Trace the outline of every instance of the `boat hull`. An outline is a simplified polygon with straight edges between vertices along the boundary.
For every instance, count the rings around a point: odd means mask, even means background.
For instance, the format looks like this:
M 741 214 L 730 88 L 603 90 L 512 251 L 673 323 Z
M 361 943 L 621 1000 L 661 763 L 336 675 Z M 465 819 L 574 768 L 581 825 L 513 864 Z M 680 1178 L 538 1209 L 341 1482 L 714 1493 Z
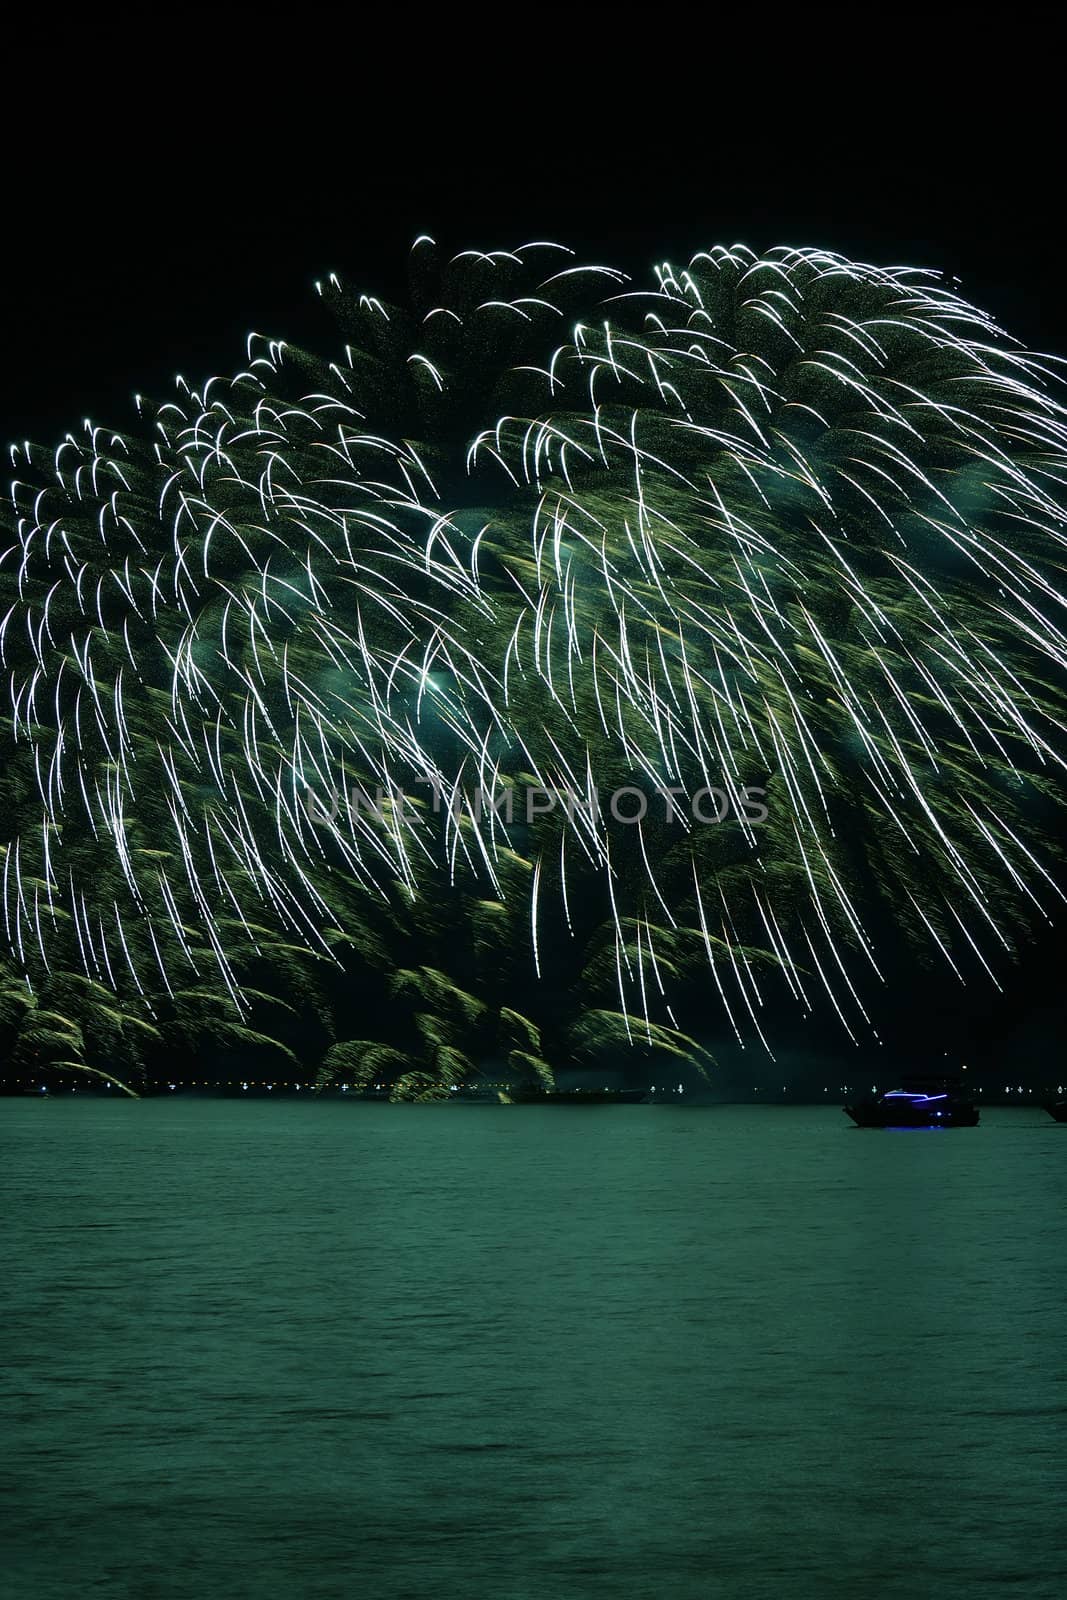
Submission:
M 891 1129 L 902 1128 L 937 1129 L 978 1126 L 979 1121 L 979 1108 L 969 1105 L 958 1105 L 929 1110 L 911 1107 L 889 1107 L 876 1101 L 843 1107 L 845 1113 L 857 1127 Z
M 1063 1101 L 1045 1106 L 1049 1114 L 1056 1122 L 1067 1123 L 1067 1101 Z

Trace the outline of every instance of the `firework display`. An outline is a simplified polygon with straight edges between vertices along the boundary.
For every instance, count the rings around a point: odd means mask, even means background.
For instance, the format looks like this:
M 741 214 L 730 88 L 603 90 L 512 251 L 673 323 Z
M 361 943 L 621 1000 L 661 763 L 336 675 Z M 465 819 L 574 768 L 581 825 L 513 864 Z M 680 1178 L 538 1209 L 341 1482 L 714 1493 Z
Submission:
M 8 1001 L 27 1010 L 48 1060 L 85 1065 L 84 1010 L 111 1048 L 196 1015 L 251 1041 L 250 1009 L 328 993 L 331 973 L 371 969 L 418 1020 L 422 1064 L 378 1039 L 337 1040 L 336 1005 L 322 1001 L 335 1070 L 384 1075 L 415 1096 L 470 1077 L 492 1011 L 491 1053 L 544 1078 L 554 1065 L 530 989 L 578 982 L 583 1004 L 566 1037 L 691 1052 L 701 1014 L 720 1016 L 739 1038 L 765 1042 L 770 1007 L 828 1008 L 852 1039 L 876 1029 L 884 940 L 899 933 L 957 974 L 993 980 L 1015 934 L 1062 899 L 1048 840 L 1063 764 L 1066 431 L 1056 360 L 1028 353 L 929 272 L 858 264 L 817 249 L 714 248 L 642 285 L 547 242 L 440 262 L 431 239 L 413 246 L 408 304 L 395 308 L 332 277 L 318 285 L 341 330 L 329 359 L 251 335 L 245 369 L 156 405 L 140 399 L 136 435 L 87 424 L 56 447 L 15 446 L 8 533 L 0 560 L 0 653 L 5 684 L 3 882 Z

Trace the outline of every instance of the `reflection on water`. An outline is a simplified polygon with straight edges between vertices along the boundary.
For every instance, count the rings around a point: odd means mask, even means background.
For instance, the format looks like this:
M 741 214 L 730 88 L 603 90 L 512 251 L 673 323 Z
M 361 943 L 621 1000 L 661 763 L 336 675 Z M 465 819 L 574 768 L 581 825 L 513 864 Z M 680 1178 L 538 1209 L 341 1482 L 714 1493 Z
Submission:
M 1026 1600 L 1067 1594 L 1067 1364 L 1065 1357 L 1067 1131 L 1035 1112 L 985 1111 L 981 1129 L 897 1135 L 849 1130 L 836 1110 L 639 1106 L 590 1108 L 92 1101 L 4 1102 L 5 1223 L 14 1270 L 7 1311 L 6 1568 L 17 1600 L 83 1596 L 240 1600 L 592 1597 L 832 1600 L 979 1600 L 1008 1593 Z

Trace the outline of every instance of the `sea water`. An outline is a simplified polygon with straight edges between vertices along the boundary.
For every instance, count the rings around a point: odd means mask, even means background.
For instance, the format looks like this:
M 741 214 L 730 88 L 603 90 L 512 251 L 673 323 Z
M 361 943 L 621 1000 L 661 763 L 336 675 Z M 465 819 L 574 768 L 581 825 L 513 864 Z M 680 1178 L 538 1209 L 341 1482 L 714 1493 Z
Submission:
M 116 1101 L 80 1096 L 0 1103 L 6 1257 L 3 1571 L 14 1599 L 347 1600 L 593 1600 L 780 1600 L 976 1600 L 1067 1595 L 1067 1130 L 1038 1111 L 986 1110 L 978 1130 L 897 1133 L 853 1130 L 837 1108 L 400 1106 L 320 1101 Z

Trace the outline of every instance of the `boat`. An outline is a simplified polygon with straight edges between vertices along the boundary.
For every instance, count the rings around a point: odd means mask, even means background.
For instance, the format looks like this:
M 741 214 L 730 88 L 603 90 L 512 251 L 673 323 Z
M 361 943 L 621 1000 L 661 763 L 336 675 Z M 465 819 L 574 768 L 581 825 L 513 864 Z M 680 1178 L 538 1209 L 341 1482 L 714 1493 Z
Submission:
M 1047 1104 L 1045 1108 L 1052 1117 L 1058 1122 L 1063 1123 L 1067 1123 L 1067 1100 L 1060 1101 Z
M 900 1088 L 884 1092 L 871 1099 L 844 1106 L 843 1110 L 858 1128 L 921 1128 L 936 1129 L 977 1126 L 979 1121 L 979 1109 L 965 1092 L 959 1079 L 945 1076 L 934 1078 L 904 1078 Z

